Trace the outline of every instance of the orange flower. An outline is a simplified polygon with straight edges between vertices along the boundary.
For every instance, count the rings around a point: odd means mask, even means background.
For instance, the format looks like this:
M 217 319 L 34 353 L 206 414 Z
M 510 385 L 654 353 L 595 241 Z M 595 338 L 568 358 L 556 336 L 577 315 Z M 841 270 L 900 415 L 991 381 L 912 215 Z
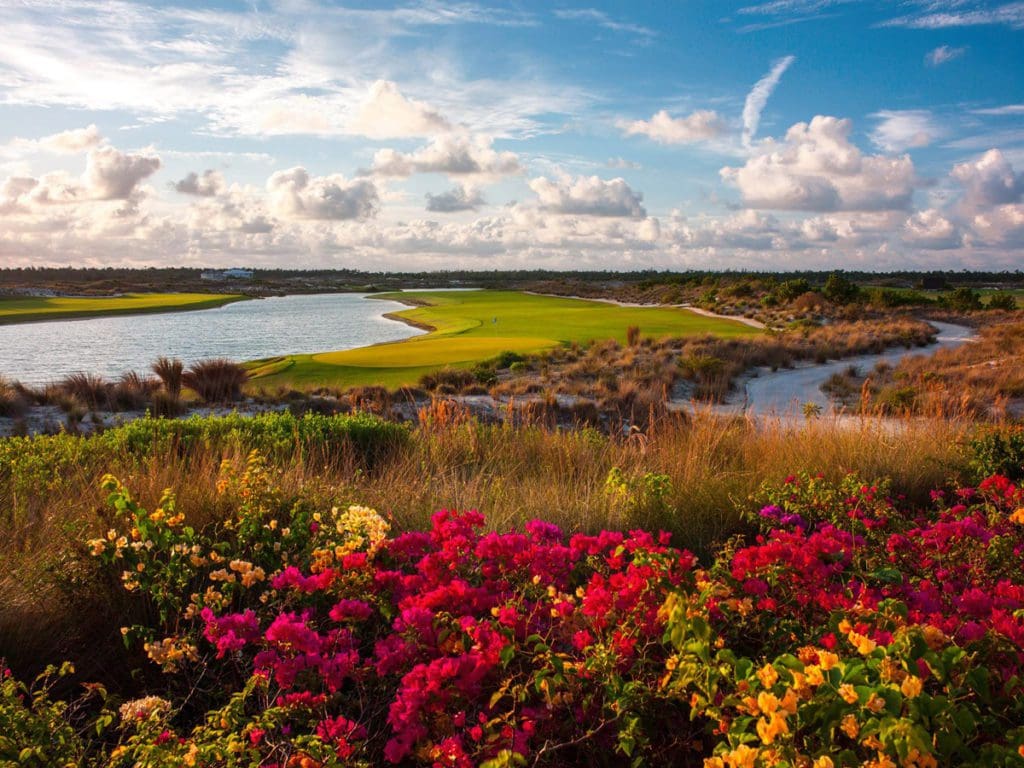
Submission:
M 820 686 L 825 681 L 820 667 L 815 665 L 816 666 L 810 666 L 805 669 L 807 681 L 809 685 L 815 687 Z
M 785 716 L 781 713 L 777 712 L 771 715 L 770 719 L 760 718 L 757 723 L 757 732 L 763 743 L 769 745 L 773 743 L 778 736 L 789 733 L 789 728 Z
M 819 664 L 822 670 L 826 671 L 837 666 L 839 662 L 839 658 L 836 654 L 826 651 L 819 651 Z
M 852 739 L 856 738 L 859 733 L 859 725 L 854 714 L 848 714 L 842 718 L 840 728 L 848 737 Z
M 846 703 L 851 704 L 855 703 L 859 700 L 859 696 L 853 686 L 847 683 L 841 685 L 838 691 L 839 695 Z
M 916 698 L 922 691 L 923 686 L 922 681 L 919 677 L 910 675 L 901 683 L 901 692 L 908 698 Z
M 767 689 L 772 687 L 778 680 L 778 673 L 776 672 L 771 664 L 767 664 L 756 673 L 763 687 Z
M 851 631 L 848 635 L 848 639 L 861 655 L 868 655 L 876 649 L 877 645 L 872 639 L 858 633 Z
M 752 748 L 744 744 L 724 756 L 725 763 L 731 768 L 754 768 L 758 757 L 758 750 Z

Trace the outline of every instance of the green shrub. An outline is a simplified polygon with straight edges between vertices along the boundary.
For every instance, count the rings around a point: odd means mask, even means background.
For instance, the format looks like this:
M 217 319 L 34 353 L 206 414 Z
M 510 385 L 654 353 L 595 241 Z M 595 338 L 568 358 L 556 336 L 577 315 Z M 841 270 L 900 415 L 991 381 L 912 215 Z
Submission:
M 977 310 L 982 308 L 981 298 L 979 293 L 967 287 L 959 287 L 950 294 L 943 298 L 943 302 L 952 309 L 960 311 L 968 311 Z
M 969 442 L 969 465 L 976 478 L 980 479 L 995 474 L 1003 475 L 1015 481 L 1024 480 L 1024 427 L 1003 427 L 986 430 Z
M 523 362 L 526 359 L 518 353 L 511 351 L 504 351 L 497 356 L 494 360 L 495 367 L 499 369 L 509 368 L 514 364 Z
M 998 292 L 990 296 L 986 305 L 987 309 L 1012 311 L 1017 310 L 1017 302 L 1013 294 L 1006 292 Z

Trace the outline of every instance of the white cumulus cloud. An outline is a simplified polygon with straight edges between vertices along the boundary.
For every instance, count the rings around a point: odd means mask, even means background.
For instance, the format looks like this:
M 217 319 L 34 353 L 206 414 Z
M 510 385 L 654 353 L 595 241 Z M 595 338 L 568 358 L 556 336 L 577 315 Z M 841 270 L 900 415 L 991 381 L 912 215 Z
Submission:
M 374 183 L 367 179 L 348 180 L 338 174 L 312 177 L 304 167 L 295 167 L 288 170 L 276 172 L 266 182 L 272 211 L 284 217 L 326 220 L 360 220 L 375 217 L 379 206 L 379 194 Z
M 426 193 L 426 210 L 433 212 L 444 213 L 475 210 L 486 202 L 479 189 L 466 185 L 458 185 L 451 189 L 439 194 Z
M 1020 202 L 1024 193 L 1024 173 L 1017 173 L 1011 164 L 999 149 L 991 149 L 975 160 L 955 165 L 950 175 L 963 186 L 965 191 L 964 200 L 965 205 L 973 209 L 996 205 Z
M 432 135 L 450 130 L 451 125 L 439 112 L 423 102 L 408 98 L 401 93 L 396 83 L 379 79 L 372 85 L 366 98 L 360 105 L 350 125 L 352 132 L 376 139 L 384 139 Z
M 183 178 L 172 185 L 174 190 L 181 194 L 202 197 L 214 197 L 225 187 L 225 182 L 222 174 L 215 170 L 209 169 L 200 174 L 191 171 Z
M 700 142 L 716 138 L 724 133 L 726 129 L 725 123 L 716 111 L 708 110 L 699 110 L 683 117 L 673 117 L 664 109 L 653 115 L 649 120 L 619 121 L 618 126 L 627 135 L 644 135 L 662 144 L 683 144 Z
M 747 207 L 767 209 L 821 211 L 875 211 L 908 208 L 916 181 L 915 169 L 909 156 L 866 155 L 848 139 L 852 126 L 850 120 L 817 115 L 808 123 L 798 123 L 791 127 L 782 142 L 766 142 L 763 151 L 751 156 L 742 167 L 725 167 L 720 172 L 724 181 L 738 188 Z
M 384 176 L 406 177 L 418 173 L 441 173 L 456 176 L 476 175 L 487 176 L 504 176 L 518 173 L 522 170 L 517 156 L 514 152 L 494 150 L 490 137 L 461 134 L 449 134 L 438 137 L 429 144 L 411 153 L 404 153 L 390 148 L 379 150 L 375 153 L 370 172 Z
M 642 204 L 642 194 L 634 191 L 621 177 L 606 181 L 596 176 L 585 176 L 575 177 L 563 176 L 555 181 L 541 176 L 530 180 L 529 185 L 538 198 L 541 210 L 554 213 L 592 216 L 646 218 L 646 211 Z

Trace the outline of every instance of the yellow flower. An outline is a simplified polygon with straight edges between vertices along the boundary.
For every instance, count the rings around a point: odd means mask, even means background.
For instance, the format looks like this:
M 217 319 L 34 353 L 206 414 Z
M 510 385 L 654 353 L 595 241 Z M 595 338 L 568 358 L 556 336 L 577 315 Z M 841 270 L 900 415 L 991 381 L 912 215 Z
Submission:
M 752 748 L 744 744 L 724 756 L 725 763 L 731 768 L 754 768 L 758 757 L 758 750 Z
M 915 698 L 922 692 L 923 684 L 921 679 L 916 676 L 910 675 L 906 677 L 901 685 L 901 692 L 908 698 Z
M 102 538 L 88 540 L 88 545 L 90 549 L 90 554 L 93 556 L 99 556 L 106 550 L 106 540 Z
M 711 758 L 705 758 L 704 762 L 703 764 L 704 768 L 725 768 L 725 764 L 724 760 L 720 757 L 713 757 Z
M 260 581 L 264 580 L 265 576 L 265 570 L 261 567 L 257 567 L 245 573 L 244 573 L 241 579 L 242 584 L 247 588 Z
M 859 725 L 854 714 L 847 714 L 842 719 L 840 727 L 844 734 L 852 739 L 856 738 L 859 733 Z
M 815 760 L 813 764 L 813 768 L 834 768 L 834 764 L 831 758 L 827 756 L 821 756 Z
M 838 691 L 839 695 L 846 703 L 851 704 L 856 703 L 859 699 L 858 693 L 851 684 L 846 683 L 841 685 Z
M 839 657 L 835 654 L 824 650 L 819 652 L 819 664 L 822 670 L 826 671 L 837 666 L 839 662 Z
M 868 655 L 876 649 L 877 645 L 873 640 L 865 636 L 855 632 L 848 633 L 848 639 L 861 655 Z
M 757 704 L 760 711 L 769 716 L 779 708 L 779 701 L 777 697 L 770 693 L 766 692 L 761 692 L 757 698 Z
M 930 754 L 922 754 L 917 748 L 911 748 L 907 756 L 903 761 L 903 765 L 909 768 L 937 768 L 937 760 Z
M 170 709 L 170 701 L 153 695 L 129 701 L 121 705 L 119 712 L 124 721 L 129 722 L 147 719 L 155 714 L 162 715 L 167 713 Z
M 927 625 L 923 628 L 922 633 L 926 643 L 931 650 L 937 650 L 945 645 L 948 640 L 942 630 L 931 625 Z
M 813 666 L 808 666 L 805 670 L 807 682 L 810 686 L 815 687 L 820 686 L 824 681 L 824 677 L 821 668 L 815 665 Z
M 779 676 L 771 664 L 765 664 L 756 674 L 763 687 L 767 689 L 773 687 L 777 681 Z
M 778 736 L 789 733 L 789 728 L 784 713 L 776 712 L 771 715 L 770 719 L 760 718 L 757 723 L 756 729 L 759 736 L 764 744 L 769 745 L 773 743 Z
M 792 689 L 788 689 L 784 695 L 780 703 L 780 707 L 790 715 L 795 715 L 797 710 L 798 699 L 796 691 Z

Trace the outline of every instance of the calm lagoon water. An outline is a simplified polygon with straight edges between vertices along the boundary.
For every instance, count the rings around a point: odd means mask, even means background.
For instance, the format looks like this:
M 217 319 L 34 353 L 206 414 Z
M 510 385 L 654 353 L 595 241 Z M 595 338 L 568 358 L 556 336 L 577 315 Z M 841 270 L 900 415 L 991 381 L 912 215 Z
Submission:
M 383 317 L 384 313 L 404 308 L 399 303 L 370 299 L 355 293 L 286 296 L 238 302 L 220 308 L 184 312 L 45 322 L 0 326 L 0 376 L 34 385 L 49 383 L 73 372 L 89 372 L 112 378 L 130 370 L 147 372 L 150 364 L 161 355 L 180 358 L 187 364 L 204 358 L 221 357 L 242 361 L 284 354 L 309 353 L 352 348 L 419 335 L 422 331 Z

